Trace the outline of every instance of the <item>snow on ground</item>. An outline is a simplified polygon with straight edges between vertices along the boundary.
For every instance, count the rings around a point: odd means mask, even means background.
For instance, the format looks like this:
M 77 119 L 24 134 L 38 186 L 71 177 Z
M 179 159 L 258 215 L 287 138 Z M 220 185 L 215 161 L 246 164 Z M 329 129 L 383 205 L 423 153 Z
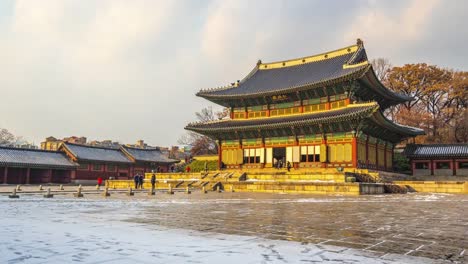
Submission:
M 1 228 L 0 245 L 0 263 L 175 263 L 312 263 L 316 262 L 329 263 L 437 263 L 431 259 L 358 250 L 326 245 L 303 244 L 296 242 L 264 239 L 255 237 L 219 234 L 168 228 L 152 225 L 129 222 L 125 220 L 142 213 L 141 208 L 149 206 L 155 201 L 147 199 L 111 199 L 107 200 L 97 196 L 93 198 L 77 199 L 65 196 L 57 196 L 52 199 L 45 199 L 40 196 L 23 196 L 19 199 L 9 199 L 4 196 L 0 196 L 0 224 Z

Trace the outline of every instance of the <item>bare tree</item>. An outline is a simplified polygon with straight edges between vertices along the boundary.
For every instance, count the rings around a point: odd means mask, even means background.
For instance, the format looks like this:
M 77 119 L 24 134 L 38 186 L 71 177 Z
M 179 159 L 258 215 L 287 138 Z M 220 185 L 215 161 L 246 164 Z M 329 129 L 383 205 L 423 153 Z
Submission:
M 6 129 L 4 129 L 0 128 L 0 146 L 12 146 L 16 145 L 16 144 L 19 139 L 19 138 L 14 135 Z
M 178 141 L 179 144 L 191 146 L 191 155 L 214 154 L 218 154 L 218 147 L 215 140 L 209 137 L 190 131 L 181 137 Z M 196 112 L 195 114 L 199 122 L 208 122 L 217 120 L 222 119 L 230 115 L 230 112 L 228 108 L 223 109 L 223 110 L 215 113 L 211 107 L 205 107 L 200 112 Z
M 375 74 L 376 72 L 377 77 L 381 82 L 385 84 L 387 80 L 388 74 L 390 71 L 392 67 L 392 66 L 388 59 L 386 58 L 379 58 L 371 60 L 371 63 L 373 67 Z

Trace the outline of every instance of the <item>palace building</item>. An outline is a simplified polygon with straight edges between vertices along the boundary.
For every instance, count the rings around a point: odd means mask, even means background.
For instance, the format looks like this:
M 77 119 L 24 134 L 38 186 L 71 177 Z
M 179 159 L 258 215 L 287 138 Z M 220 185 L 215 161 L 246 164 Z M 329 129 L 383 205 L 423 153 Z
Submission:
M 224 87 L 199 91 L 197 95 L 217 104 L 230 109 L 230 118 L 216 121 L 189 124 L 185 129 L 205 135 L 217 140 L 219 147 L 219 166 L 230 169 L 269 168 L 281 163 L 290 162 L 294 168 L 363 168 L 379 170 L 392 170 L 394 144 L 406 139 L 424 134 L 423 130 L 394 123 L 386 118 L 383 113 L 387 108 L 413 99 L 389 90 L 378 79 L 367 57 L 363 42 L 358 39 L 357 44 L 340 49 L 308 57 L 269 63 L 258 62 L 250 73 L 243 79 Z

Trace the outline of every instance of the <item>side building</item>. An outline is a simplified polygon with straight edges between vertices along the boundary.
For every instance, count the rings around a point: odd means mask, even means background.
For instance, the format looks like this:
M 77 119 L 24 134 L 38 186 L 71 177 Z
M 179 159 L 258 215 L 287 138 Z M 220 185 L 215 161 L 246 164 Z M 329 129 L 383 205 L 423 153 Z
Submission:
M 69 160 L 63 152 L 27 149 L 14 148 L 4 147 L 0 147 L 0 182 L 4 184 L 37 184 L 54 182 L 55 183 L 69 183 L 74 178 L 78 164 Z
M 231 115 L 229 119 L 189 124 L 186 129 L 211 137 L 218 142 L 219 156 L 219 167 L 235 169 L 267 168 L 289 163 L 295 168 L 313 169 L 318 168 L 365 168 L 377 170 L 392 170 L 394 145 L 402 140 L 424 134 L 423 130 L 397 124 L 387 119 L 382 113 L 390 107 L 413 99 L 394 92 L 386 88 L 378 79 L 369 61 L 362 41 L 358 39 L 358 44 L 317 55 L 295 59 L 269 63 L 258 62 L 250 73 L 243 79 L 224 87 L 199 91 L 197 95 L 219 105 L 230 109 Z
M 434 144 L 430 145 L 416 144 L 408 144 L 402 154 L 406 156 L 410 161 L 412 174 L 415 176 L 468 176 L 468 144 Z
M 70 160 L 79 164 L 74 178 L 72 178 L 72 182 L 81 183 L 86 183 L 95 182 L 98 177 L 106 179 L 112 178 L 117 179 L 128 179 L 133 176 L 133 162 L 118 148 L 109 148 L 67 143 L 63 143 L 58 150 L 65 153 Z
M 177 160 L 168 158 L 163 154 L 159 148 L 147 149 L 126 146 L 122 144 L 121 148 L 122 152 L 134 163 L 134 173 L 143 173 L 160 170 L 158 172 L 169 172 L 174 163 L 180 162 Z

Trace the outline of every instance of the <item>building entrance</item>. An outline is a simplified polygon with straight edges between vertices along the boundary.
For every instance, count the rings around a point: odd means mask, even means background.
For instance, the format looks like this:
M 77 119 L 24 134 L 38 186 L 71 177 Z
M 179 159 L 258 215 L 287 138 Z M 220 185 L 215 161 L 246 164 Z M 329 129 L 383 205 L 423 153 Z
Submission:
M 285 166 L 286 158 L 286 148 L 282 147 L 284 148 L 273 148 L 273 166 L 277 168 L 281 168 Z

